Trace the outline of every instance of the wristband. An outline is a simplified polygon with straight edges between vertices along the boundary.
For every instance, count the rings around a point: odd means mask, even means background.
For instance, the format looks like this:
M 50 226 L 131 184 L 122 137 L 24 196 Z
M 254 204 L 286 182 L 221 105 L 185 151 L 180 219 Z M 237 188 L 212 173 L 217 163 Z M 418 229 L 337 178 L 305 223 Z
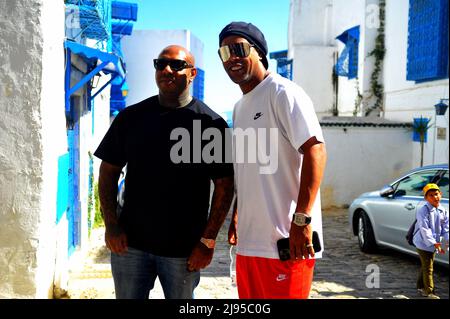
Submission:
M 215 240 L 213 239 L 209 239 L 202 237 L 201 236 L 200 242 L 204 244 L 207 248 L 212 249 L 215 247 Z

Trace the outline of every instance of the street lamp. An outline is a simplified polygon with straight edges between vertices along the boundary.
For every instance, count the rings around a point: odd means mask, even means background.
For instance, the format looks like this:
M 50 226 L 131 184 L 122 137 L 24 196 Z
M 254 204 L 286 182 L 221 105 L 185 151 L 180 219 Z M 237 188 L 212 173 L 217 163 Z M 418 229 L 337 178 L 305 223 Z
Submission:
M 443 98 L 445 99 L 440 99 L 440 102 L 434 105 L 436 112 L 434 128 L 434 132 L 433 151 L 433 156 L 432 161 L 433 159 L 433 164 L 435 164 L 435 151 L 436 147 L 437 135 L 438 125 L 437 127 L 438 116 L 444 116 L 448 107 L 448 104 L 447 104 L 443 102 L 446 101 L 448 103 L 449 99 L 447 98 L 448 99 Z

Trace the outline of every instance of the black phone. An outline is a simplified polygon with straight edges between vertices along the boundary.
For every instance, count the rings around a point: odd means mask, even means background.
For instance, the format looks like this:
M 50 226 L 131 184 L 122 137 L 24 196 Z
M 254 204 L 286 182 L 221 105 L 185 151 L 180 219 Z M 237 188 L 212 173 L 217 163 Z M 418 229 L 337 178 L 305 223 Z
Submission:
M 289 238 L 282 238 L 277 241 L 277 246 L 280 260 L 284 261 L 290 259 L 290 257 Z M 320 252 L 322 248 L 321 245 L 319 235 L 316 231 L 313 231 L 312 240 L 313 248 L 315 252 L 315 253 Z

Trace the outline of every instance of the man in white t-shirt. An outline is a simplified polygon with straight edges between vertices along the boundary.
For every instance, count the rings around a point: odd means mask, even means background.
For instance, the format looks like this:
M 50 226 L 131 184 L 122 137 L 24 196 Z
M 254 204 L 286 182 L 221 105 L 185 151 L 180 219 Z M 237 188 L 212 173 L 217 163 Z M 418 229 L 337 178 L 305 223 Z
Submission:
M 243 96 L 235 105 L 233 116 L 233 151 L 237 199 L 229 232 L 229 243 L 237 245 L 236 273 L 239 298 L 292 298 L 307 299 L 311 288 L 315 259 L 322 254 L 314 252 L 312 241 L 313 231 L 317 232 L 322 240 L 322 229 L 319 187 L 322 179 L 326 161 L 326 152 L 322 131 L 310 98 L 298 85 L 278 75 L 268 73 L 267 44 L 261 31 L 251 23 L 231 22 L 219 34 L 219 54 L 225 70 L 232 81 L 240 86 Z M 288 237 L 290 260 L 281 260 L 277 243 L 280 239 Z

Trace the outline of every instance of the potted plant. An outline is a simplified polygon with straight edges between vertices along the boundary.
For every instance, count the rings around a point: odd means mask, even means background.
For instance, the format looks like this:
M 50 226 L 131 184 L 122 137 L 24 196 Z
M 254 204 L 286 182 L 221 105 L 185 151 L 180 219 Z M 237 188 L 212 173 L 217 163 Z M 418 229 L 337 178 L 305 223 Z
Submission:
M 430 124 L 431 118 L 423 118 L 422 116 L 419 118 L 414 118 L 413 125 L 413 140 L 416 141 L 420 142 L 420 167 L 424 166 L 423 165 L 423 153 L 424 143 L 426 143 L 427 139 L 427 135 L 428 129 L 432 127 L 432 124 Z

